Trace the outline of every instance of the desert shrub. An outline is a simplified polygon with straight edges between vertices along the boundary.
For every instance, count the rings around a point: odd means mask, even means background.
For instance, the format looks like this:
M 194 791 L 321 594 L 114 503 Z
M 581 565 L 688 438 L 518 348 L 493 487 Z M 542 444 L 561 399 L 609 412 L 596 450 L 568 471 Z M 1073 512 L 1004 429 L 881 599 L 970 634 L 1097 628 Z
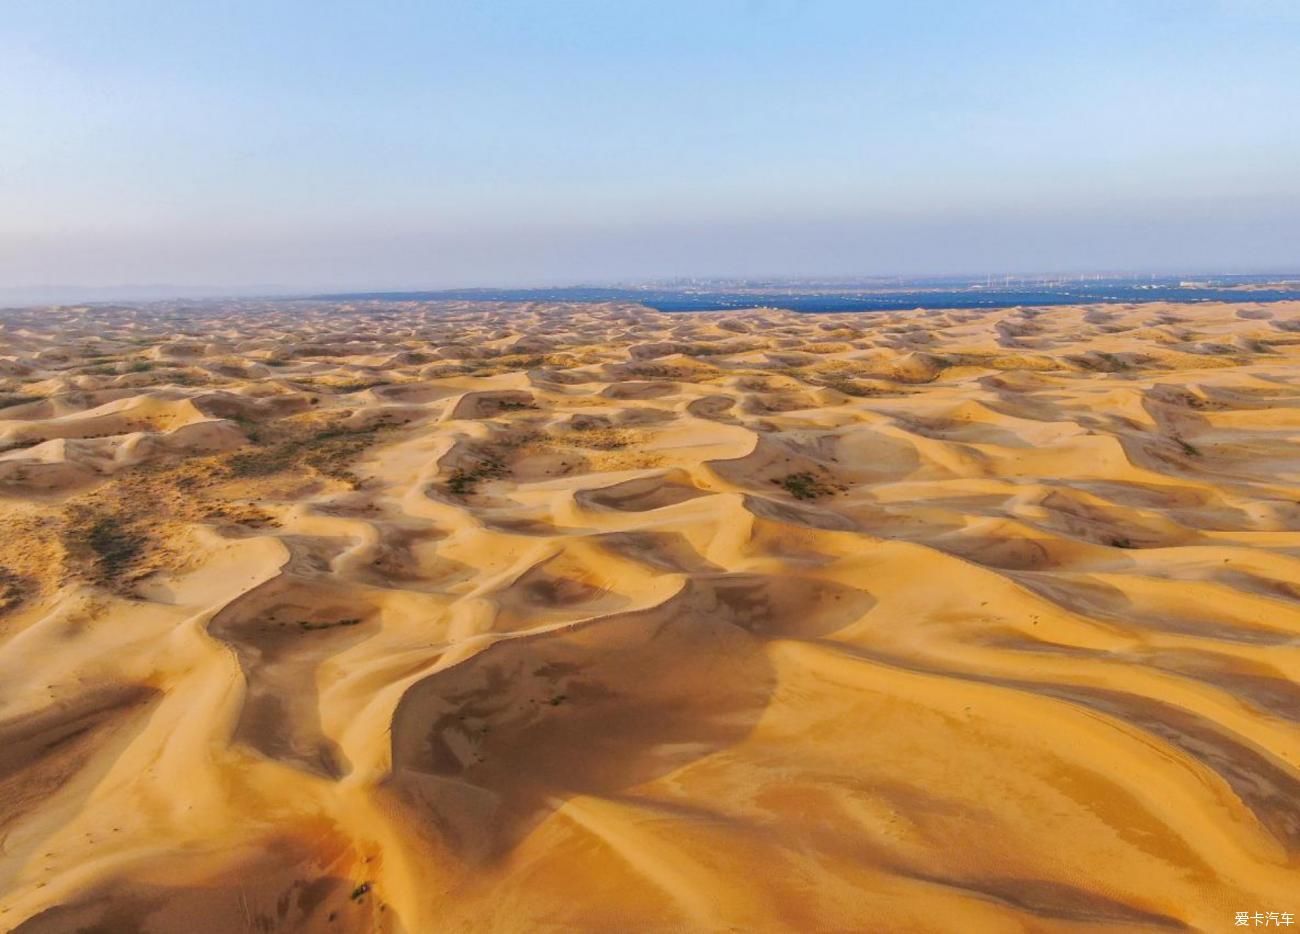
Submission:
M 457 496 L 468 496 L 474 493 L 479 483 L 485 480 L 500 478 L 508 474 L 508 466 L 501 458 L 493 454 L 482 455 L 478 463 L 468 468 L 457 468 L 450 474 L 446 484 L 448 491 Z
M 811 500 L 836 493 L 841 489 L 827 479 L 819 477 L 810 472 L 802 471 L 771 479 L 772 482 L 780 486 L 797 499 L 804 500 Z

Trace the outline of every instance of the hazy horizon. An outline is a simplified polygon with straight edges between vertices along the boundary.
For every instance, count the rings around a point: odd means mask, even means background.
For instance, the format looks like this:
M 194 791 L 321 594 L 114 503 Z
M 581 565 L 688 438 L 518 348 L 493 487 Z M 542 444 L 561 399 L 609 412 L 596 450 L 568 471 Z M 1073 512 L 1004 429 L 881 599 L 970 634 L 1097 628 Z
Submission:
M 256 284 L 228 287 L 200 284 L 137 283 L 65 286 L 54 283 L 0 287 L 0 308 L 25 305 L 184 300 L 257 299 L 292 299 L 316 296 L 379 293 L 404 294 L 411 293 L 537 291 L 592 288 L 627 289 L 677 286 L 687 282 L 705 285 L 764 282 L 795 288 L 801 285 L 888 283 L 896 278 L 902 287 L 926 280 L 951 280 L 955 283 L 976 282 L 989 275 L 995 285 L 1005 279 L 1016 285 L 1054 279 L 1129 278 L 1139 282 L 1148 275 L 1161 278 L 1180 277 L 1195 279 L 1223 277 L 1289 281 L 1300 278 L 1298 269 L 1148 269 L 1144 270 L 1102 269 L 1054 270 L 1021 270 L 978 273 L 964 271 L 897 274 L 882 273 L 858 275 L 844 274 L 772 276 L 671 276 L 639 278 L 499 284 L 479 282 L 430 285 L 421 283 L 350 287 L 293 287 L 276 284 Z
M 1287 117 L 1300 105 L 1300 8 L 1266 0 L 1100 2 L 1066 10 L 1009 0 L 960 7 L 939 3 L 760 2 L 529 5 L 522 2 L 352 5 L 234 3 L 216 11 L 146 1 L 94 4 L 55 0 L 10 10 L 0 44 L 10 80 L 0 85 L 0 199 L 0 293 L 170 287 L 218 294 L 553 285 L 682 277 L 910 275 L 1103 270 L 1246 272 L 1295 269 L 1300 238 L 1300 125 Z

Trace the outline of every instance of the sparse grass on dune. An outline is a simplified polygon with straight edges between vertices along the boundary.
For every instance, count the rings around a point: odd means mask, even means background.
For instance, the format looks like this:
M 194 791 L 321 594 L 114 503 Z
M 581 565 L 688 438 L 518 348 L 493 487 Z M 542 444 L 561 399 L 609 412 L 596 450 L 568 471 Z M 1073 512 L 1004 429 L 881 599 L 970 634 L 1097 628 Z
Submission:
M 113 591 L 128 591 L 138 578 L 160 567 L 159 532 L 151 530 L 151 517 L 128 503 L 117 509 L 97 509 L 87 504 L 76 504 L 65 510 L 61 536 L 69 572 Z
M 294 382 L 309 391 L 321 391 L 334 394 L 345 395 L 374 388 L 392 385 L 392 381 L 384 378 L 370 377 L 322 376 L 324 377 L 301 377 L 295 378 Z
M 831 341 L 825 341 L 806 345 L 801 348 L 803 352 L 822 355 L 849 352 L 853 349 L 851 345 L 845 342 Z
M 252 442 L 250 447 L 225 456 L 218 461 L 218 467 L 231 479 L 278 476 L 296 472 L 309 471 L 356 487 L 361 480 L 350 468 L 353 461 L 399 423 L 395 419 L 381 418 L 360 427 L 349 425 L 344 417 L 309 416 L 283 419 L 270 426 L 244 424 Z
M 446 489 L 455 496 L 462 497 L 473 495 L 482 481 L 505 477 L 510 472 L 506 463 L 494 454 L 486 453 L 472 466 L 455 468 L 449 475 L 446 482 Z
M 17 609 L 25 600 L 29 593 L 35 586 L 35 582 L 5 567 L 0 567 L 0 619 L 3 619 L 5 615 Z
M 668 363 L 647 362 L 643 363 L 621 364 L 615 367 L 620 378 L 627 379 L 692 383 L 706 382 L 725 375 L 724 371 L 713 365 L 702 363 Z
M 546 357 L 539 354 L 509 354 L 469 361 L 467 365 L 469 374 L 484 376 L 516 371 L 536 369 L 546 364 Z
M 286 419 L 267 425 L 247 426 L 255 439 L 247 446 L 230 454 L 161 460 L 131 468 L 72 498 L 54 512 L 54 521 L 32 524 L 26 533 L 28 544 L 55 553 L 64 578 L 81 580 L 119 594 L 131 595 L 139 581 L 161 570 L 173 571 L 186 566 L 184 539 L 189 527 L 213 523 L 268 530 L 277 524 L 273 515 L 258 504 L 238 501 L 240 484 L 319 477 L 354 489 L 361 480 L 351 469 L 354 460 L 398 426 L 391 420 L 380 419 L 363 427 L 350 427 L 340 417 L 297 420 Z
M 512 478 L 514 464 L 532 457 L 544 455 L 569 455 L 569 460 L 561 462 L 561 470 L 571 471 L 577 467 L 586 471 L 628 470 L 657 466 L 663 463 L 662 455 L 639 448 L 653 436 L 647 429 L 620 428 L 597 424 L 570 427 L 519 431 L 475 448 L 468 463 L 452 468 L 443 484 L 448 493 L 461 498 L 474 496 L 485 481 Z
M 822 476 L 810 471 L 801 471 L 773 478 L 771 482 L 778 485 L 795 498 L 801 500 L 813 500 L 843 492 L 846 488 L 842 485 L 836 483 L 828 476 Z
M 610 428 L 595 428 L 574 433 L 573 442 L 577 446 L 590 449 L 607 451 L 623 449 L 634 445 L 644 440 L 644 433 L 626 429 Z
M 899 395 L 899 390 L 895 388 L 886 388 L 841 377 L 834 377 L 820 381 L 821 385 L 850 396 L 865 398 L 877 396 L 884 396 Z

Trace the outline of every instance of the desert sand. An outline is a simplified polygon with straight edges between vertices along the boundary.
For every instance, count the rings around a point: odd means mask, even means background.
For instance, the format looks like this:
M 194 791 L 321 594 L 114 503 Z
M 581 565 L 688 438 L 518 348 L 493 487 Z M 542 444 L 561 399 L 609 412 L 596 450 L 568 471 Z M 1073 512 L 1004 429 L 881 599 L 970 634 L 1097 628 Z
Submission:
M 640 307 L 300 302 L 43 309 L 0 314 L 0 931 L 41 932 L 823 931 L 940 932 L 1230 930 L 1238 911 L 1300 913 L 1300 303 L 1160 305 L 813 315 L 768 310 L 664 315 Z

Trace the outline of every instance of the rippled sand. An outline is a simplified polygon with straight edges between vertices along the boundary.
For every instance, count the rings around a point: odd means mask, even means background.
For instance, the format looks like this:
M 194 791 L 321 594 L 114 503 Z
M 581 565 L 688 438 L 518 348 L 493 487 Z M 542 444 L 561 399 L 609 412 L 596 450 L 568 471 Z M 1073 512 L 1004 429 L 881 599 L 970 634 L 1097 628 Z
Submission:
M 2 312 L 0 324 L 0 928 L 24 932 L 839 931 L 903 932 L 1229 930 L 1237 911 L 1300 911 L 1300 304 L 1111 307 L 807 316 L 772 311 L 666 315 L 626 306 L 251 305 Z

